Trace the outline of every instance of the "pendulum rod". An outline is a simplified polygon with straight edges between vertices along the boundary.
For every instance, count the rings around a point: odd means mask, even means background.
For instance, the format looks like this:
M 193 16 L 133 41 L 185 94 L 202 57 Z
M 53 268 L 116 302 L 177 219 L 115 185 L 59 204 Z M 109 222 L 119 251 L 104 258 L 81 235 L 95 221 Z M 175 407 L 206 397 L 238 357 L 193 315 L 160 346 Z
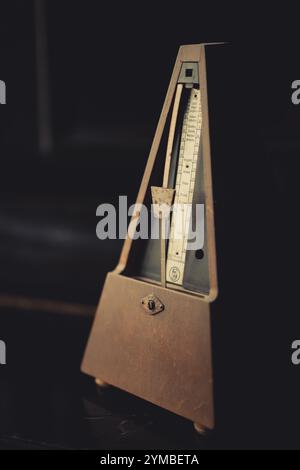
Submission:
M 178 285 L 183 285 L 183 279 L 190 223 L 191 219 L 193 195 L 194 193 L 197 162 L 199 157 L 200 142 L 202 123 L 201 94 L 199 88 L 192 88 L 184 116 L 180 144 L 175 191 L 175 199 L 173 209 L 166 267 L 166 281 Z

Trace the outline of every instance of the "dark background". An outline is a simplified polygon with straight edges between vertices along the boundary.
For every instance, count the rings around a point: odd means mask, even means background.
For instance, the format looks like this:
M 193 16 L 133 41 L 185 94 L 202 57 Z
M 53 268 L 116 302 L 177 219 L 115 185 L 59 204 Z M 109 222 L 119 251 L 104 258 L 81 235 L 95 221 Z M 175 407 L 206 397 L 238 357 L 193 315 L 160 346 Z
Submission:
M 0 78 L 7 83 L 7 106 L 0 106 L 0 293 L 0 337 L 8 344 L 8 365 L 0 369 L 0 441 L 3 447 L 192 448 L 199 446 L 218 448 L 299 448 L 298 423 L 300 417 L 298 399 L 300 371 L 290 363 L 291 343 L 300 336 L 298 313 L 298 187 L 300 140 L 299 127 L 300 106 L 291 103 L 291 82 L 300 78 L 298 54 L 299 34 L 288 11 L 239 10 L 197 2 L 177 6 L 170 2 L 108 3 L 92 0 L 37 2 L 45 7 L 45 29 L 36 29 L 36 10 L 31 0 L 1 1 L 0 30 Z M 91 322 L 90 314 L 97 302 L 105 274 L 116 265 L 122 241 L 98 241 L 95 235 L 96 207 L 102 202 L 115 202 L 118 195 L 126 194 L 134 202 L 178 49 L 180 44 L 226 41 L 219 51 L 208 56 L 208 77 L 220 296 L 213 307 L 213 327 L 217 428 L 213 436 L 204 444 L 196 439 L 187 422 L 116 391 L 97 398 L 93 383 L 79 373 L 79 366 Z M 50 140 L 39 141 L 38 63 L 48 79 L 45 90 L 49 103 Z M 53 313 L 24 305 L 24 299 L 45 299 L 78 305 L 85 315 Z M 40 55 L 36 52 L 45 35 L 48 42 Z

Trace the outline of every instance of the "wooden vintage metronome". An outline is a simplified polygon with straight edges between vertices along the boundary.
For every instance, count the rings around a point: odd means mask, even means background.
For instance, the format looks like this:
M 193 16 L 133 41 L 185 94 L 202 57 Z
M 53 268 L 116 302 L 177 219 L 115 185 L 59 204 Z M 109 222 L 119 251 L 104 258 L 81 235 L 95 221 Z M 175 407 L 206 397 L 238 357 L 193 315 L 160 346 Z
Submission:
M 128 236 L 125 240 L 118 265 L 113 272 L 108 273 L 82 364 L 82 371 L 94 377 L 99 385 L 109 384 L 131 393 L 193 421 L 196 429 L 200 431 L 214 428 L 213 385 L 210 316 L 210 304 L 217 297 L 217 279 L 209 127 L 205 50 L 211 45 L 200 44 L 180 47 L 136 202 L 136 209 L 131 222 L 136 228 L 139 218 L 139 208 L 142 203 L 149 207 L 154 203 L 159 218 L 160 236 L 156 239 L 133 239 Z M 166 225 L 161 205 L 173 205 L 202 204 L 204 208 L 204 242 L 200 250 L 187 249 L 187 239 L 173 238 L 176 212 L 170 213 L 170 236 L 166 238 Z M 192 223 L 192 212 L 184 225 Z

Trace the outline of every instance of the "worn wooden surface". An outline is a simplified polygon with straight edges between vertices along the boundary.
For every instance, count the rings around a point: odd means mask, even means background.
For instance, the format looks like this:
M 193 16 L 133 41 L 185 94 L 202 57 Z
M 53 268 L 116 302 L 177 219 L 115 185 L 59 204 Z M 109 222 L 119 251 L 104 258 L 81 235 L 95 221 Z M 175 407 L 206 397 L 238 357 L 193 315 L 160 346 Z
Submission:
M 190 449 L 213 445 L 211 441 L 205 441 L 196 435 L 190 422 L 119 390 L 112 388 L 100 392 L 93 381 L 80 372 L 79 367 L 91 322 L 87 317 L 50 315 L 27 311 L 8 311 L 0 309 L 0 329 L 2 338 L 7 342 L 8 357 L 7 366 L 0 366 L 0 448 L 27 449 Z

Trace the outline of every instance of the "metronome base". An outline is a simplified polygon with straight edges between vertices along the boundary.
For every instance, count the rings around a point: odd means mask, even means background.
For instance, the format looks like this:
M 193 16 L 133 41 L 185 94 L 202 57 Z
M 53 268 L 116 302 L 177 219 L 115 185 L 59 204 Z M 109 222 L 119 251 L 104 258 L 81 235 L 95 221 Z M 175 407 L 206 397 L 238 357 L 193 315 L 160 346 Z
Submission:
M 197 423 L 201 423 L 201 427 L 212 429 L 214 425 L 212 371 L 210 321 L 210 310 L 209 303 L 198 297 L 187 293 L 178 292 L 114 273 L 108 273 L 82 364 L 82 371 L 96 378 L 101 378 L 101 383 L 106 383 L 126 391 Z M 156 314 L 147 313 L 142 302 L 148 295 L 152 295 L 163 304 L 163 310 Z

